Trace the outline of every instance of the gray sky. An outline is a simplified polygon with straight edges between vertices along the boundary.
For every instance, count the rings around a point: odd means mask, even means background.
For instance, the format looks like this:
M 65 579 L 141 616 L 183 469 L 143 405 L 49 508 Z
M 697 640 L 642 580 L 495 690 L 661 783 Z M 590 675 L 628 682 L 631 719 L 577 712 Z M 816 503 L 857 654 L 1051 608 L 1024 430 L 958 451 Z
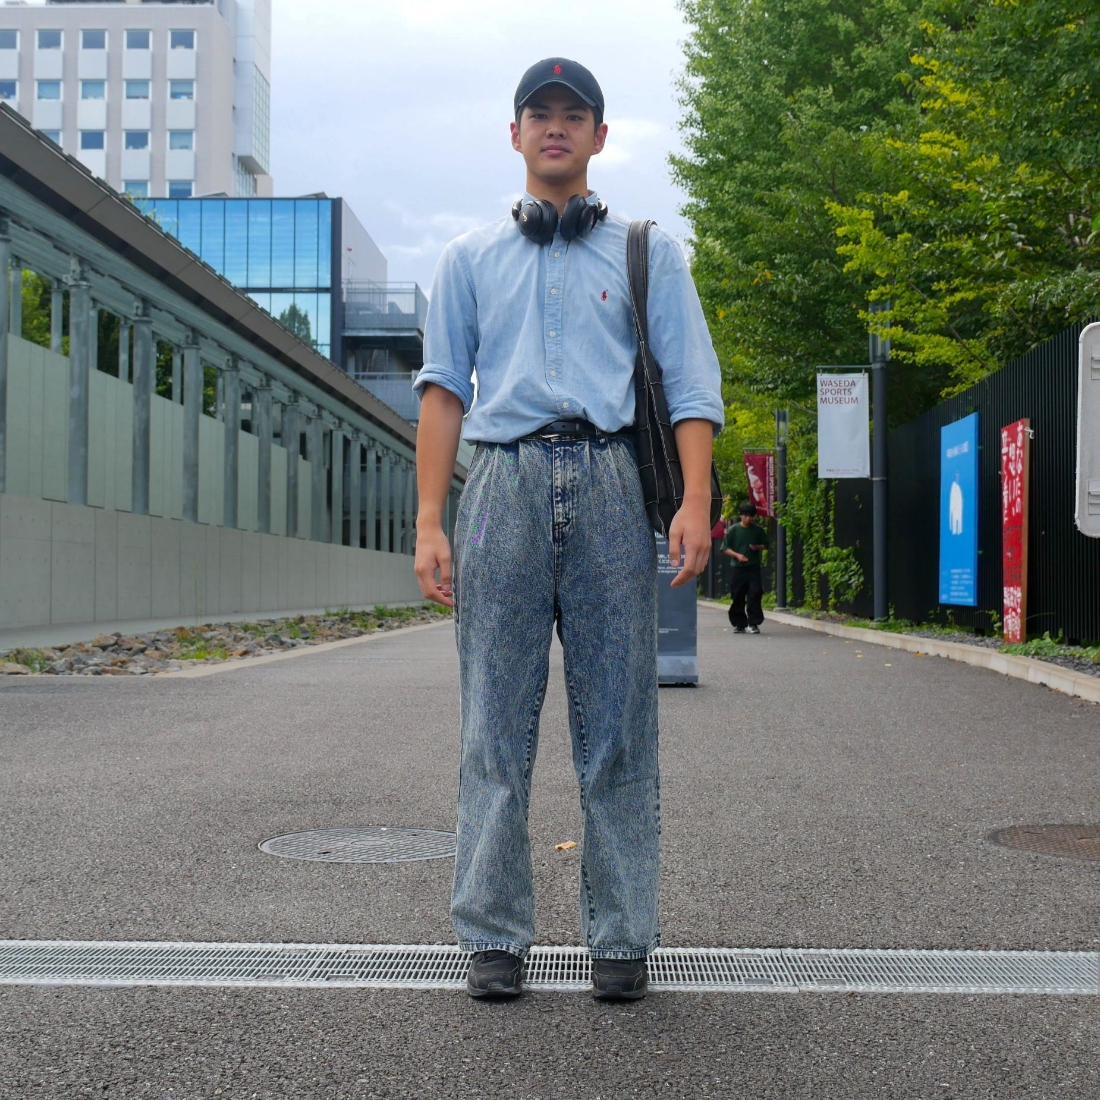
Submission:
M 322 191 L 346 199 L 389 260 L 390 281 L 416 281 L 428 288 L 442 246 L 456 234 L 504 215 L 524 186 L 523 161 L 510 147 L 508 133 L 514 89 L 525 67 L 546 56 L 568 56 L 591 68 L 604 90 L 609 128 L 607 148 L 590 166 L 590 183 L 618 214 L 653 217 L 682 241 L 687 229 L 677 210 L 684 198 L 668 178 L 667 153 L 678 147 L 676 87 L 685 28 L 674 0 L 561 0 L 546 9 L 505 0 L 273 0 L 272 167 L 277 196 Z

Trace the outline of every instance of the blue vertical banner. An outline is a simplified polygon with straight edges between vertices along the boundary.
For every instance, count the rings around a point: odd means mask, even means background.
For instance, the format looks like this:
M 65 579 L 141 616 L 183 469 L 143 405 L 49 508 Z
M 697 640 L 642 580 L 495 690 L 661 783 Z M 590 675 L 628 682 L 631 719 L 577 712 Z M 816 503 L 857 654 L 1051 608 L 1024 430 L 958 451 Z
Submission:
M 978 412 L 941 428 L 940 465 L 940 516 L 939 603 L 944 604 L 977 606 L 978 533 Z

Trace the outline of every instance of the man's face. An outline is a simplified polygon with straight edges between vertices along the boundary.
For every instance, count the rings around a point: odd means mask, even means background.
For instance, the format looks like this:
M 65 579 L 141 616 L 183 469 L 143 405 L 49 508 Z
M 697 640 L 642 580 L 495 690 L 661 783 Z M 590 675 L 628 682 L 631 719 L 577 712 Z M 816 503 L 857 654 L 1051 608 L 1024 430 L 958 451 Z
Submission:
M 606 123 L 596 127 L 593 110 L 573 92 L 563 86 L 550 84 L 539 89 L 522 109 L 519 121 L 511 124 L 512 147 L 522 154 L 529 172 L 536 177 L 550 183 L 571 179 L 586 172 L 589 159 L 603 149 L 607 131 Z
M 741 525 L 746 528 L 752 524 L 754 520 L 754 516 L 741 513 L 740 518 Z

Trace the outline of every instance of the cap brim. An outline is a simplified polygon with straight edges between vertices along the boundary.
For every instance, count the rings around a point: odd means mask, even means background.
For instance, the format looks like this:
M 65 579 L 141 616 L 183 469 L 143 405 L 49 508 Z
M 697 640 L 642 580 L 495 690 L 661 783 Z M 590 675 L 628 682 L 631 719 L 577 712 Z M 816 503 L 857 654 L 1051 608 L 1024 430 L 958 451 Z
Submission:
M 567 80 L 558 78 L 544 82 L 532 89 L 523 99 L 518 101 L 515 106 L 517 110 L 522 109 L 542 88 L 554 85 L 559 85 L 567 88 L 582 99 L 589 107 L 596 108 L 598 103 Z

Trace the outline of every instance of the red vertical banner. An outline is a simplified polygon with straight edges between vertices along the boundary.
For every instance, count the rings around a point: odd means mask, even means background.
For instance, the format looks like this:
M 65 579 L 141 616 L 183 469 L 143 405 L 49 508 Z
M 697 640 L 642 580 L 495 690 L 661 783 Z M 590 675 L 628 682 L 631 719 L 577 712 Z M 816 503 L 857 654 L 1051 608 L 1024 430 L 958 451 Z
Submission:
M 1003 628 L 1005 643 L 1018 643 L 1026 640 L 1028 520 L 1030 422 L 1026 417 L 1001 429 L 1003 584 Z
M 774 516 L 775 486 L 775 461 L 774 454 L 770 453 L 745 453 L 743 457 L 747 476 L 752 503 L 756 506 L 757 515 Z

